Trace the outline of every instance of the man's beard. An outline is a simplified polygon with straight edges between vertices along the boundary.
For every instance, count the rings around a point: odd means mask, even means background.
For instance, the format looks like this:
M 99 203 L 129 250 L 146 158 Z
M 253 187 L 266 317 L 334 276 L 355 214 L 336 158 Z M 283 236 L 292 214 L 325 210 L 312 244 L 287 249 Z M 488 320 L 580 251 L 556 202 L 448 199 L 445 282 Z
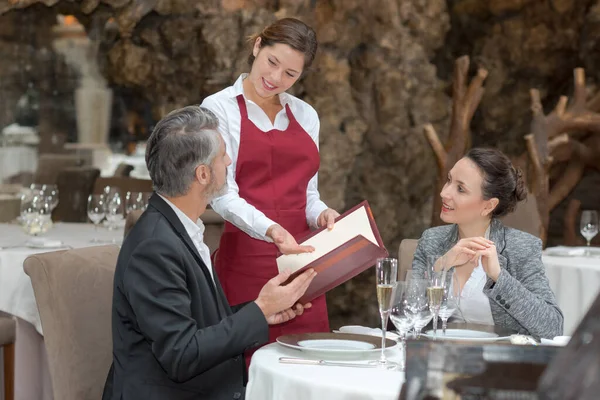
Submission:
M 207 200 L 208 203 L 212 202 L 214 199 L 222 196 L 227 193 L 228 189 L 228 185 L 226 180 L 220 188 L 216 188 L 216 182 L 211 183 L 209 187 L 206 192 Z

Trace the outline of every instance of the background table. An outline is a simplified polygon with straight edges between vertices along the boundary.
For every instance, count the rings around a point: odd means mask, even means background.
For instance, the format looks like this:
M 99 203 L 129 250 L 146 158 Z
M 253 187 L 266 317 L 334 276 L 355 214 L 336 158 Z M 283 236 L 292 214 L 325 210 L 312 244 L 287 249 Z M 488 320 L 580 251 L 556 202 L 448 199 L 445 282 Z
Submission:
M 52 249 L 27 248 L 22 246 L 30 237 L 25 234 L 19 225 L 11 224 L 0 224 L 0 312 L 12 315 L 17 317 L 17 337 L 15 349 L 15 400 L 52 400 L 51 384 L 43 338 L 43 333 L 39 314 L 30 279 L 23 270 L 23 262 L 30 255 L 38 253 L 63 250 L 69 247 L 76 248 L 92 246 L 91 240 L 96 237 L 107 243 L 112 242 L 121 243 L 123 233 L 122 229 L 110 231 L 105 228 L 99 227 L 97 237 L 92 224 L 58 223 L 42 237 L 60 240 L 66 245 L 62 248 Z
M 246 392 L 246 400 L 324 400 L 397 400 L 404 380 L 404 373 L 400 371 L 390 371 L 374 368 L 339 367 L 284 364 L 279 363 L 279 357 L 288 357 L 307 358 L 305 354 L 300 351 L 285 348 L 277 343 L 273 343 L 262 348 L 253 355 L 249 373 L 249 380 Z M 400 363 L 401 353 L 398 346 L 394 349 L 387 351 L 388 358 Z
M 550 256 L 544 253 L 543 260 L 550 285 L 555 294 L 558 304 L 562 311 L 564 316 L 564 335 L 572 335 L 572 334 L 600 291 L 600 257 L 564 256 Z

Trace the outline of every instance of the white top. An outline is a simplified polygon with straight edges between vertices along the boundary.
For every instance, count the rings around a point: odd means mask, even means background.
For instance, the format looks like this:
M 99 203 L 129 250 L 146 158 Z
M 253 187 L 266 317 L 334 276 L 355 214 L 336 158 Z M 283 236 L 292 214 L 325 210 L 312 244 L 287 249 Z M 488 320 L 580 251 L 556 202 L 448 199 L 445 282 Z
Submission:
M 484 270 L 480 258 L 478 266 L 474 270 L 462 289 L 461 293 L 459 311 L 454 316 L 458 321 L 488 325 L 494 325 L 489 298 L 482 292 L 487 280 L 487 275 Z
M 213 209 L 225 219 L 252 237 L 268 241 L 272 241 L 265 233 L 274 222 L 239 196 L 239 188 L 235 180 L 235 174 L 240 141 L 241 117 L 236 97 L 243 93 L 243 80 L 248 74 L 242 74 L 233 85 L 204 99 L 201 106 L 213 111 L 219 119 L 219 130 L 226 144 L 227 152 L 233 162 L 227 172 L 228 193 L 212 201 L 211 205 Z M 311 137 L 318 148 L 320 123 L 317 112 L 307 103 L 287 93 L 281 93 L 279 98 L 283 108 L 276 116 L 274 125 L 260 106 L 250 100 L 245 99 L 249 119 L 255 124 L 257 128 L 265 132 L 274 129 L 283 130 L 287 129 L 289 122 L 285 109 L 285 104 L 289 105 L 291 111 L 298 122 Z M 320 200 L 318 189 L 318 174 L 315 174 L 309 182 L 307 189 L 307 198 L 306 215 L 308 226 L 317 227 L 318 215 L 328 207 Z
M 214 283 L 214 275 L 210 255 L 210 251 L 207 245 L 203 241 L 203 237 L 205 229 L 203 222 L 199 218 L 196 223 L 195 223 L 175 205 L 163 196 L 158 194 L 174 211 L 179 219 L 182 223 L 185 229 L 195 246 L 204 263 L 209 271 Z
M 480 257 L 476 268 L 472 271 L 471 275 L 465 284 L 461 292 L 459 312 L 455 314 L 455 318 L 459 321 L 463 322 L 487 325 L 494 325 L 489 298 L 483 292 L 487 279 L 487 275 L 483 269 L 482 262 Z M 485 233 L 485 238 L 489 240 L 489 232 L 490 228 L 488 227 Z

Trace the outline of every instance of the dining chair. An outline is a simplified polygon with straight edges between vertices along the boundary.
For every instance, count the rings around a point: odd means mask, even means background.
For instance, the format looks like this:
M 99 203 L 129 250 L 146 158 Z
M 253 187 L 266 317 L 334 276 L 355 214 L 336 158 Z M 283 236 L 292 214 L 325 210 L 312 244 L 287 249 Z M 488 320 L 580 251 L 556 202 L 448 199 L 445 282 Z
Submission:
M 412 264 L 415 252 L 417 247 L 418 241 L 417 239 L 403 239 L 400 244 L 399 249 L 398 255 L 399 259 L 399 263 L 398 280 L 404 281 L 408 270 L 412 269 Z
M 24 262 L 25 273 L 30 276 L 41 319 L 53 390 L 54 399 L 69 400 L 95 400 L 101 398 L 106 380 L 112 360 L 112 343 L 111 324 L 113 281 L 119 248 L 116 244 L 45 253 L 41 253 L 30 256 Z
M 12 317 L 8 316 L 0 316 L 0 346 L 3 350 L 4 386 L 4 400 L 14 400 L 14 378 L 15 356 L 16 321 Z

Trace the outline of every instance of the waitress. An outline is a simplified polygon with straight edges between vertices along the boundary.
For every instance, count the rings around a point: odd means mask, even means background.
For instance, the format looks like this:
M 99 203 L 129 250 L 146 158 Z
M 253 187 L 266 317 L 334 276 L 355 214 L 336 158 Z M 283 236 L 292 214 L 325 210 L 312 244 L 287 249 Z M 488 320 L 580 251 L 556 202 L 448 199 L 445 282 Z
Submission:
M 252 38 L 253 48 L 248 60 L 251 68 L 249 74 L 242 74 L 233 85 L 205 99 L 202 106 L 214 112 L 219 119 L 219 130 L 226 144 L 232 162 L 227 175 L 228 192 L 211 203 L 213 209 L 227 221 L 216 256 L 215 268 L 229 302 L 233 305 L 254 300 L 265 283 L 278 273 L 276 262 L 278 251 L 284 254 L 294 254 L 314 251 L 312 247 L 299 245 L 294 238 L 313 228 L 325 226 L 333 229 L 334 219 L 340 215 L 321 201 L 317 187 L 320 159 L 318 147 L 320 122 L 316 111 L 307 103 L 287 93 L 313 61 L 317 50 L 317 40 L 313 29 L 297 19 L 287 18 L 277 21 Z M 270 342 L 284 334 L 330 331 L 324 295 L 312 301 L 312 307 L 302 315 L 284 324 L 270 327 Z M 247 353 L 247 364 L 251 360 Z

